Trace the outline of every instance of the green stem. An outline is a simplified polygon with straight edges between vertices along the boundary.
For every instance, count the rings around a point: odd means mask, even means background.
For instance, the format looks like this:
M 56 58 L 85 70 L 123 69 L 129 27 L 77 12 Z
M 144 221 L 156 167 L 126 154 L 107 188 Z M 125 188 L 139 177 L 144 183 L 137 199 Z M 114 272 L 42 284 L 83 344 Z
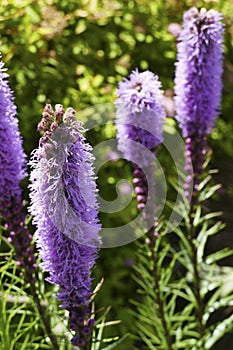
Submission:
M 191 205 L 190 214 L 190 230 L 189 234 L 190 238 L 190 243 L 192 255 L 191 257 L 193 269 L 193 274 L 194 292 L 196 300 L 196 313 L 198 324 L 199 340 L 200 338 L 202 348 L 204 349 L 204 343 L 203 336 L 204 338 L 205 327 L 203 321 L 204 308 L 204 304 L 203 300 L 201 296 L 201 278 L 200 276 L 198 262 L 197 258 L 197 254 L 196 235 L 196 231 L 193 222 L 193 218 L 195 210 L 195 205 Z
M 91 350 L 91 342 L 89 341 L 88 340 L 83 348 L 83 350 Z
M 88 339 L 86 339 L 86 342 L 82 349 L 85 350 L 91 350 L 92 346 L 92 334 L 94 333 L 91 333 L 91 337 L 90 335 Z

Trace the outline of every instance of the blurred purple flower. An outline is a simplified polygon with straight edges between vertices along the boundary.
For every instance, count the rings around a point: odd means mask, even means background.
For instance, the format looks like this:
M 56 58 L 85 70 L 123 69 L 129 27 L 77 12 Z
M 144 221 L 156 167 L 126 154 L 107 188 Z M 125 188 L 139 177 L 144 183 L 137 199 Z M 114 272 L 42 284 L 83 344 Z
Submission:
M 0 175 L 0 216 L 5 224 L 5 227 L 9 233 L 8 241 L 13 244 L 15 251 L 17 260 L 19 265 L 24 268 L 24 272 L 30 280 L 35 267 L 35 257 L 33 253 L 33 248 L 31 244 L 31 237 L 25 225 L 25 215 L 23 207 L 22 191 L 20 187 L 20 181 L 26 177 L 26 157 L 23 149 L 22 140 L 19 130 L 18 123 L 16 105 L 15 107 L 13 94 L 8 85 L 8 75 L 2 61 L 0 61 Z
M 201 137 L 208 134 L 213 126 L 220 109 L 222 85 L 223 57 L 223 25 L 221 21 L 223 15 L 213 10 L 206 11 L 204 8 L 199 11 L 195 8 L 193 8 L 184 13 L 183 22 L 183 27 L 179 38 L 179 42 L 177 46 L 178 52 L 176 67 L 175 84 L 175 99 L 177 115 L 176 118 L 178 121 L 185 137 L 197 134 Z
M 25 170 L 26 158 L 23 150 L 22 141 L 19 131 L 16 107 L 14 103 L 13 95 L 8 85 L 8 75 L 4 68 L 4 64 L 0 61 L 0 170 L 1 174 L 0 179 L 0 197 L 1 215 L 7 222 L 9 218 L 4 212 L 12 205 L 12 202 L 22 205 L 20 182 L 27 175 Z
M 124 263 L 126 267 L 132 268 L 135 264 L 135 260 L 133 259 L 125 259 Z
M 55 112 L 50 105 L 46 105 L 43 114 L 42 120 L 38 126 L 39 130 L 44 131 L 44 135 L 40 140 L 39 148 L 34 151 L 30 163 L 32 167 L 30 192 L 31 202 L 30 211 L 34 217 L 33 221 L 37 228 L 35 235 L 36 242 L 43 262 L 42 266 L 44 270 L 49 272 L 48 282 L 59 285 L 60 289 L 58 296 L 62 303 L 62 307 L 68 310 L 70 314 L 69 323 L 71 329 L 79 335 L 73 338 L 72 343 L 78 345 L 86 341 L 89 336 L 89 332 L 82 332 L 83 327 L 87 327 L 88 318 L 90 314 L 89 309 L 90 298 L 92 294 L 91 289 L 91 270 L 95 263 L 100 243 L 99 233 L 100 225 L 97 218 L 97 202 L 96 198 L 97 192 L 92 164 L 94 159 L 91 153 L 91 147 L 86 143 L 82 134 L 83 130 L 81 123 L 75 120 L 75 111 L 69 107 L 65 113 L 62 105 L 55 105 Z
M 178 37 L 179 36 L 181 31 L 181 27 L 180 24 L 176 23 L 170 23 L 168 26 L 168 32 L 175 37 Z

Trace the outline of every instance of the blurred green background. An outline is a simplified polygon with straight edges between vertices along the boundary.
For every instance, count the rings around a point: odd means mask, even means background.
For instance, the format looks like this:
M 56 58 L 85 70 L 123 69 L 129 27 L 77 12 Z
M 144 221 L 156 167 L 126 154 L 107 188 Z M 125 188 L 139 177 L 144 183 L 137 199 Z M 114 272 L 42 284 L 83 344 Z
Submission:
M 137 67 L 141 70 L 149 69 L 159 76 L 165 92 L 168 117 L 173 117 L 172 97 L 173 93 L 174 63 L 176 59 L 176 36 L 180 28 L 183 12 L 193 6 L 212 8 L 223 13 L 225 26 L 224 53 L 225 51 L 222 114 L 218 119 L 217 124 L 209 140 L 213 148 L 213 166 L 221 170 L 215 179 L 224 185 L 212 207 L 224 210 L 224 218 L 227 224 L 226 228 L 210 245 L 209 249 L 214 250 L 221 245 L 233 246 L 233 240 L 231 230 L 232 221 L 233 185 L 232 177 L 233 169 L 233 122 L 233 0 L 208 1 L 174 0 L 123 0 L 98 0 L 0 0 L 0 50 L 10 77 L 10 86 L 14 92 L 25 149 L 28 155 L 38 144 L 39 134 L 36 130 L 45 103 L 61 103 L 66 107 L 71 106 L 80 111 L 90 106 L 108 102 L 113 103 L 116 98 L 115 91 L 119 81 Z M 133 264 L 135 257 L 135 246 L 133 243 L 119 248 L 102 250 L 95 270 L 96 282 L 103 276 L 105 281 L 101 292 L 97 298 L 97 307 L 112 305 L 110 318 L 123 320 L 118 327 L 108 330 L 109 334 L 122 335 L 133 330 L 134 321 L 130 311 L 132 307 L 129 300 L 135 297 L 136 287 L 131 277 Z M 132 179 L 131 165 L 121 160 L 112 164 L 106 164 L 99 174 L 98 185 L 102 196 L 107 200 L 112 200 L 117 196 L 115 185 L 122 177 Z M 114 124 L 87 133 L 87 140 L 93 145 L 115 136 Z M 117 215 L 100 215 L 103 225 L 118 226 L 135 214 L 135 205 L 132 205 L 130 211 L 124 211 Z M 129 339 L 121 349 L 133 349 L 133 341 Z M 225 264 L 233 264 L 229 259 Z

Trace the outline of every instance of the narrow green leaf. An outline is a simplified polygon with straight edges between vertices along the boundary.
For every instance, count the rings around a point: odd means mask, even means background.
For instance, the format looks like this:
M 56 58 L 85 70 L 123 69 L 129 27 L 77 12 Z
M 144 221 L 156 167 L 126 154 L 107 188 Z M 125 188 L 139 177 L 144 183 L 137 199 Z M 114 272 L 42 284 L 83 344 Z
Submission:
M 174 322 L 180 323 L 185 322 L 189 321 L 187 322 L 193 321 L 193 316 L 191 316 L 183 314 L 175 314 L 177 315 L 173 315 L 171 318 L 171 321 Z
M 107 315 L 110 310 L 110 307 L 108 307 L 102 316 L 97 320 L 95 329 L 97 329 L 97 325 L 99 325 L 99 330 L 96 337 L 96 341 L 93 348 L 95 349 L 93 350 L 99 350 L 100 348 L 102 338 L 103 334 L 104 326 L 103 326 L 105 322 L 106 318 Z
M 184 247 L 187 252 L 187 254 L 191 255 L 192 251 L 191 248 L 190 243 L 187 237 L 181 229 L 177 227 L 174 231 L 181 240 L 184 245 Z
M 229 317 L 222 321 L 217 325 L 212 333 L 208 335 L 205 345 L 205 349 L 207 350 L 212 348 L 215 343 L 219 340 L 227 333 L 233 330 L 233 314 L 229 316 Z
M 134 276 L 134 279 L 141 288 L 145 291 L 147 291 L 148 289 L 149 293 L 153 293 L 153 287 L 144 277 L 144 279 Z M 152 290 L 151 288 L 152 286 Z
M 209 265 L 215 263 L 220 260 L 224 259 L 225 258 L 233 255 L 233 250 L 232 250 L 228 248 L 225 248 L 221 250 L 211 254 L 207 256 L 207 258 L 205 260 L 206 264 Z
M 201 296 L 204 298 L 209 292 L 213 292 L 215 289 L 215 291 L 212 295 L 210 300 L 207 302 L 209 303 L 211 299 L 212 304 L 215 300 L 217 300 L 219 296 L 221 293 L 221 288 L 219 287 L 222 287 L 223 283 L 222 279 L 218 279 L 217 281 L 213 280 L 212 282 L 211 278 L 211 275 L 206 276 L 206 281 L 203 281 L 201 289 Z
M 198 190 L 201 191 L 202 191 L 202 190 L 206 185 L 208 183 L 211 181 L 212 177 L 213 176 L 209 175 L 205 177 L 204 180 L 201 181 L 198 187 Z
M 162 344 L 160 343 L 164 341 L 162 339 L 164 336 L 162 326 L 160 323 L 160 325 L 161 327 L 156 327 L 156 332 L 155 334 L 155 329 L 152 331 L 151 331 L 147 328 L 142 325 L 141 323 L 137 322 L 137 328 L 139 328 L 143 333 L 146 337 L 148 337 L 153 344 Z
M 209 228 L 207 222 L 204 222 L 204 223 L 200 232 L 198 235 L 196 240 L 198 244 L 197 245 L 197 258 L 198 264 L 202 264 L 201 263 L 203 260 L 205 248 L 208 238 L 208 237 L 213 235 L 219 232 L 224 226 L 222 223 L 222 222 L 219 221 L 217 222 Z
M 197 344 L 197 340 L 195 339 L 190 339 L 189 337 L 189 339 L 178 341 L 177 341 L 175 345 L 176 345 L 176 349 L 179 350 L 183 349 L 188 350 L 197 350 L 199 349 L 193 347 Z
M 213 186 L 209 189 L 206 191 L 202 191 L 199 198 L 200 198 L 200 201 L 204 201 L 210 198 L 216 191 L 222 187 L 220 184 L 216 184 L 218 185 Z
M 20 349 L 23 350 L 27 349 L 29 345 L 28 343 L 29 341 L 30 336 L 31 335 L 27 334 L 26 333 L 24 341 L 21 345 L 20 343 Z M 13 346 L 15 345 L 13 344 L 12 344 Z M 14 350 L 14 348 L 11 349 Z
M 120 320 L 117 320 L 113 321 L 109 321 L 104 323 L 98 324 L 97 323 L 96 328 L 99 328 L 103 326 L 103 327 L 112 326 L 118 324 L 122 323 L 121 322 Z
M 170 288 L 172 288 L 172 292 L 177 294 L 179 296 L 185 300 L 186 300 L 191 303 L 196 303 L 196 299 L 192 290 L 188 285 L 180 286 L 175 283 L 171 284 L 170 283 Z M 182 287 L 183 291 L 181 289 Z M 177 289 L 178 288 L 180 289 Z
M 223 215 L 223 212 L 221 211 L 217 211 L 219 212 L 212 212 L 202 216 L 203 220 L 206 220 L 207 221 L 212 219 Z
M 163 262 L 166 257 L 168 256 L 168 251 L 169 253 L 170 247 L 168 243 L 165 248 L 164 247 L 163 251 L 160 251 L 159 254 L 159 258 L 157 263 L 158 265 L 158 270 L 160 266 L 161 268 L 163 263 Z
M 148 347 L 148 349 L 153 350 L 161 350 L 165 348 L 160 346 L 159 345 L 160 343 L 158 339 L 158 346 L 155 342 L 156 346 L 151 342 L 150 338 L 147 337 L 143 332 L 139 332 L 140 340 L 141 338 Z
M 119 345 L 123 343 L 125 339 L 130 335 L 128 333 L 126 334 L 121 338 L 117 341 L 110 345 L 102 349 L 103 350 L 110 350 L 114 349 Z
M 197 227 L 199 225 L 202 212 L 202 210 L 201 206 L 198 206 L 196 210 L 196 211 L 193 222 L 194 227 Z

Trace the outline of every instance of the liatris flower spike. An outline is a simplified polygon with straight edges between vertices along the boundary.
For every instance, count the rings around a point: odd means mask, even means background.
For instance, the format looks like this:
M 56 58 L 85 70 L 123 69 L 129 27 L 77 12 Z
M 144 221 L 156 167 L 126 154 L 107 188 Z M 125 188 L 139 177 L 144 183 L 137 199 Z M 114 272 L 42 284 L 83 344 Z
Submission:
M 162 135 L 162 131 L 165 115 L 161 103 L 162 97 L 161 84 L 158 79 L 158 77 L 149 71 L 140 72 L 136 69 L 130 74 L 129 79 L 124 79 L 124 81 L 119 83 L 117 91 L 118 98 L 116 101 L 117 106 L 116 121 L 118 144 L 119 151 L 122 151 L 125 158 L 131 160 L 135 159 L 135 149 L 132 143 L 127 142 L 127 140 L 132 140 L 141 144 L 153 152 L 163 139 Z M 143 151 L 143 147 L 142 150 L 143 154 L 138 155 L 138 160 L 141 165 L 148 165 L 153 157 L 149 156 L 149 153 Z
M 0 175 L 0 219 L 2 219 L 6 228 L 10 235 L 8 239 L 14 246 L 17 260 L 19 265 L 23 267 L 30 280 L 35 268 L 35 258 L 33 252 L 33 248 L 31 244 L 31 236 L 28 232 L 25 226 L 25 214 L 23 208 L 22 191 L 20 187 L 20 181 L 26 177 L 26 157 L 23 150 L 22 141 L 19 131 L 16 107 L 14 103 L 13 95 L 8 85 L 8 75 L 2 61 L 0 61 Z
M 177 46 L 178 52 L 178 61 L 176 64 L 175 87 L 176 118 L 186 139 L 187 152 L 187 168 L 192 161 L 195 177 L 198 177 L 202 171 L 203 162 L 205 158 L 206 146 L 206 138 L 214 125 L 216 117 L 219 113 L 220 109 L 222 85 L 223 57 L 223 32 L 222 15 L 214 10 L 209 10 L 201 9 L 200 13 L 195 7 L 184 13 L 183 22 L 183 27 L 179 37 L 179 42 Z
M 176 67 L 175 86 L 175 98 L 177 115 L 176 117 L 181 127 L 185 137 L 192 137 L 192 135 L 198 135 L 202 137 L 208 134 L 213 126 L 220 109 L 222 85 L 222 74 L 223 50 L 222 46 L 223 42 L 223 25 L 221 21 L 223 15 L 213 10 L 207 11 L 202 8 L 200 12 L 195 8 L 193 8 L 184 13 L 183 22 L 183 26 L 177 47 L 178 51 Z
M 55 112 L 50 104 L 44 107 L 42 120 L 37 128 L 45 133 L 40 140 L 39 148 L 34 151 L 30 163 L 33 169 L 31 175 L 31 203 L 30 211 L 34 217 L 33 221 L 37 227 L 35 238 L 43 262 L 42 266 L 44 270 L 49 272 L 48 282 L 60 286 L 58 297 L 62 303 L 62 307 L 69 311 L 69 327 L 73 332 L 72 344 L 82 347 L 89 342 L 94 320 L 90 317 L 91 279 L 90 275 L 96 259 L 100 242 L 99 233 L 100 226 L 97 217 L 97 205 L 96 196 L 97 192 L 92 164 L 94 159 L 91 153 L 91 147 L 86 143 L 82 134 L 83 130 L 81 123 L 75 120 L 75 111 L 69 107 L 65 113 L 63 105 L 55 105 Z
M 134 163 L 134 177 L 133 182 L 135 186 L 135 191 L 139 210 L 144 209 L 146 201 L 150 200 L 150 204 L 151 210 L 154 205 L 153 192 L 148 197 L 148 184 L 150 181 L 151 189 L 154 188 L 154 168 L 152 162 L 155 155 L 156 147 L 163 141 L 162 131 L 165 115 L 162 105 L 162 97 L 161 84 L 158 79 L 158 77 L 148 70 L 140 73 L 137 69 L 130 74 L 129 79 L 124 79 L 124 81 L 120 82 L 117 90 L 118 98 L 116 101 L 117 106 L 116 117 L 116 123 L 118 143 L 118 149 L 123 152 L 124 157 Z M 136 149 L 138 144 L 142 146 Z M 144 174 L 146 170 L 147 180 Z M 133 143 L 128 141 L 134 141 Z

